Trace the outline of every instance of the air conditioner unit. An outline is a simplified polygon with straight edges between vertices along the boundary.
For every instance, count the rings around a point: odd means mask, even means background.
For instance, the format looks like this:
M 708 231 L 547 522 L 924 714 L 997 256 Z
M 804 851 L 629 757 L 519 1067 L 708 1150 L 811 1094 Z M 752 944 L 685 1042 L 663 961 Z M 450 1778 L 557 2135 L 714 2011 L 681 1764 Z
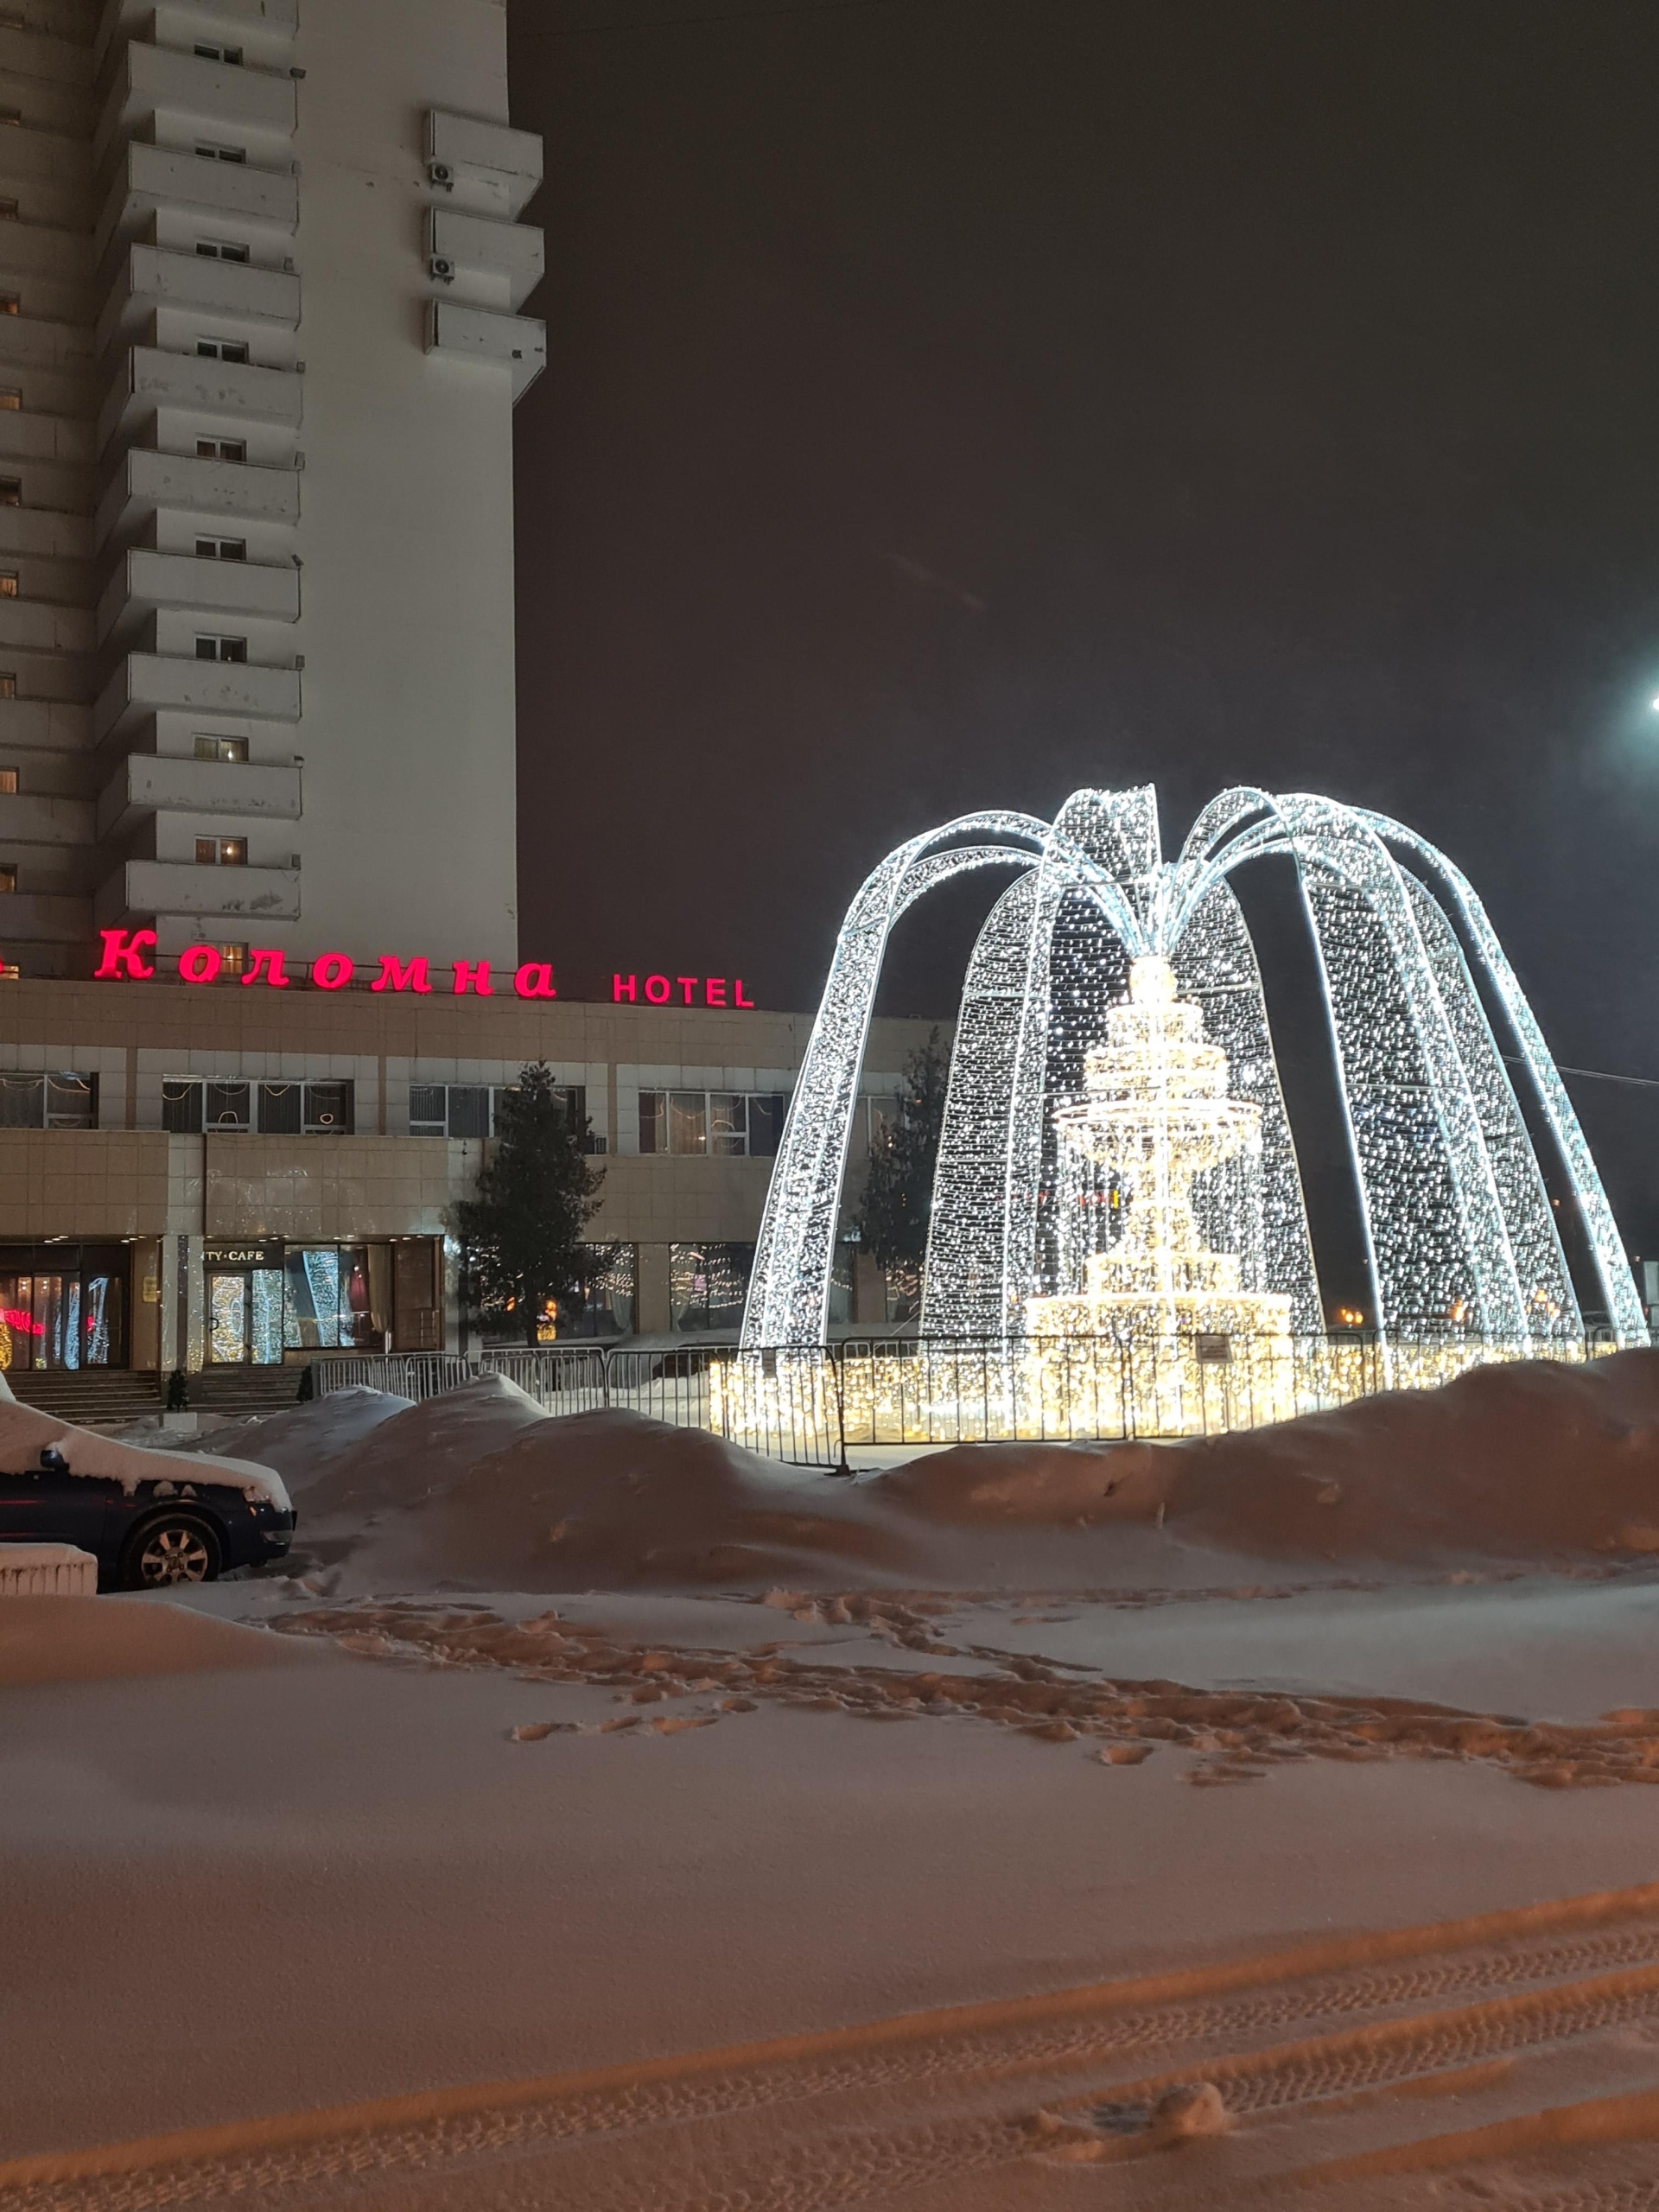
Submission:
M 448 257 L 435 254 L 429 258 L 429 273 L 434 279 L 449 283 L 454 281 L 457 273 L 455 262 Z
M 454 172 L 451 165 L 435 159 L 428 162 L 427 171 L 429 181 L 432 185 L 446 189 L 453 189 L 455 181 Z

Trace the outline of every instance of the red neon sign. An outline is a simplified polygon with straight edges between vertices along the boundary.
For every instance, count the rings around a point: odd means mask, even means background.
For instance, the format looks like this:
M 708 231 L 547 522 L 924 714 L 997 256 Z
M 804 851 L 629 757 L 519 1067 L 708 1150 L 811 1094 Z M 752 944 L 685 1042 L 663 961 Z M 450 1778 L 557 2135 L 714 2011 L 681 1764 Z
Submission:
M 510 991 L 522 1001 L 556 999 L 553 963 L 533 960 L 518 964 L 508 983 L 505 970 L 496 981 L 489 960 L 434 963 L 427 956 L 378 955 L 374 972 L 359 975 L 357 963 L 344 951 L 324 951 L 302 968 L 289 973 L 283 949 L 257 947 L 239 981 L 241 987 L 288 988 L 297 983 L 329 993 L 344 989 L 359 979 L 373 993 L 496 996 Z M 756 1002 L 747 994 L 743 977 L 613 974 L 613 1003 L 753 1009 Z M 95 979 L 123 982 L 155 979 L 156 931 L 105 929 L 100 932 L 104 948 Z M 222 952 L 212 944 L 190 945 L 178 957 L 178 979 L 188 987 L 201 988 L 226 980 Z

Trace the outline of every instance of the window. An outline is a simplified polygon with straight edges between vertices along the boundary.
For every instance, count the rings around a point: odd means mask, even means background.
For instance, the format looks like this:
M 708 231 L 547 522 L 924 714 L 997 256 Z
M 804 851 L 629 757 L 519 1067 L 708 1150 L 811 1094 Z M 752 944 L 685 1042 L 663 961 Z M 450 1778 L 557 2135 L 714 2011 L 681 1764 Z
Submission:
M 741 1326 L 756 1248 L 751 1243 L 724 1243 L 702 1245 L 675 1243 L 670 1245 L 671 1325 L 676 1332 L 705 1330 L 734 1333 Z
M 14 477 L 0 477 L 0 506 L 20 507 L 22 504 L 22 485 L 21 480 Z
M 196 256 L 238 264 L 247 264 L 251 257 L 249 246 L 241 244 L 207 240 L 197 240 L 195 247 Z
M 17 891 L 17 868 L 13 863 L 0 863 L 0 895 L 16 894 Z
M 204 1131 L 251 1132 L 257 1115 L 258 1130 L 264 1135 L 351 1134 L 353 1084 L 332 1081 L 251 1084 L 243 1080 L 187 1077 L 165 1079 L 162 1087 L 162 1128 L 175 1134 L 200 1134 Z M 245 953 L 245 946 L 220 949 Z
M 410 1092 L 410 1135 L 472 1140 L 499 1135 L 500 1100 L 513 1086 L 412 1084 Z M 585 1128 L 587 1116 L 585 1086 L 562 1086 L 556 1090 L 568 1125 Z M 588 1154 L 603 1154 L 607 1148 L 607 1139 L 587 1133 L 582 1148 Z
M 23 397 L 22 387 L 8 386 L 0 386 L 0 411 L 21 411 Z
M 221 973 L 227 976 L 239 976 L 247 971 L 249 949 L 246 944 L 224 944 L 218 947 L 221 962 Z
M 16 677 L 14 671 L 0 671 L 0 700 L 15 700 L 17 696 Z
M 731 1156 L 775 1157 L 779 1147 L 786 1101 L 781 1094 L 742 1094 L 660 1090 L 639 1093 L 639 1149 L 642 1154 L 664 1153 Z
M 244 866 L 247 864 L 247 844 L 245 837 L 198 836 L 194 841 L 195 861 L 198 865 Z
M 0 982 L 10 982 L 21 980 L 21 970 L 18 965 L 6 963 L 0 958 Z
M 247 554 L 246 541 L 236 538 L 198 535 L 195 540 L 195 551 L 197 557 L 226 561 L 245 562 Z
M 198 338 L 194 350 L 199 357 L 217 359 L 229 363 L 246 364 L 250 359 L 247 342 L 213 338 Z
M 571 1337 L 594 1338 L 631 1334 L 634 1327 L 637 1294 L 638 1251 L 633 1243 L 583 1244 L 582 1294 L 557 1301 L 556 1341 Z
M 195 657 L 200 661 L 245 664 L 247 658 L 247 639 L 244 637 L 198 634 L 195 640 Z
M 14 766 L 0 766 L 0 796 L 17 795 L 20 786 L 20 776 L 18 769 Z
M 249 757 L 249 741 L 245 738 L 197 733 L 194 739 L 194 757 L 200 760 L 246 764 Z
M 246 163 L 245 149 L 209 142 L 196 142 L 195 151 L 197 156 L 209 160 L 218 160 L 235 163 Z
M 21 110 L 11 106 L 2 106 L 0 110 L 0 126 L 21 126 L 22 120 Z
M 197 457 L 207 460 L 246 463 L 246 442 L 226 438 L 199 438 L 197 442 Z
M 31 1073 L 0 1073 L 0 1128 L 88 1128 L 96 1126 L 97 1077 L 68 1071 Z
M 16 292 L 4 291 L 0 293 L 0 315 L 17 316 L 21 311 L 21 297 Z
M 0 570 L 0 598 L 16 598 L 19 596 L 20 580 L 19 572 Z
M 239 66 L 243 65 L 243 48 L 211 43 L 197 42 L 193 49 L 196 56 L 225 65 Z
M 14 197 L 0 197 L 0 220 L 18 219 L 20 214 L 19 201 Z

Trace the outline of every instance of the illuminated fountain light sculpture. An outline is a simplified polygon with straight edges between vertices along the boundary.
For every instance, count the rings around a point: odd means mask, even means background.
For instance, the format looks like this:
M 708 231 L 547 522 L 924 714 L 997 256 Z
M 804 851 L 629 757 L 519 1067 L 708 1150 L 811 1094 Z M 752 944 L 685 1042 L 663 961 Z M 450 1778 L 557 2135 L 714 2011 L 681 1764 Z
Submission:
M 1002 1433 L 1029 1433 L 1031 1345 L 1097 1340 L 1126 1326 L 1181 1341 L 1183 1362 L 1207 1338 L 1262 1345 L 1275 1376 L 1294 1339 L 1296 1404 L 1352 1392 L 1332 1374 L 1312 1242 L 1254 949 L 1229 878 L 1243 863 L 1275 855 L 1294 862 L 1325 995 L 1363 1237 L 1382 1381 L 1431 1380 L 1476 1358 L 1582 1351 L 1585 1327 L 1540 1166 L 1503 1054 L 1520 1070 L 1567 1202 L 1581 1223 L 1611 1342 L 1646 1344 L 1645 1319 L 1599 1174 L 1530 1008 L 1473 889 L 1446 857 L 1398 822 L 1317 797 L 1230 790 L 1204 810 L 1175 861 L 1164 860 L 1152 789 L 1076 793 L 1051 823 L 1006 811 L 966 817 L 900 846 L 870 875 L 847 915 L 791 1106 L 768 1198 L 745 1321 L 745 1352 L 807 1357 L 823 1348 L 849 1139 L 875 991 L 892 925 L 915 899 L 960 872 L 994 866 L 1019 871 L 984 924 L 968 969 L 953 1050 L 924 1280 L 923 1344 L 1002 1347 Z M 1252 1420 L 1287 1411 L 1285 1389 L 1251 1387 Z M 1125 1425 L 1160 1426 L 1162 1408 L 1124 1408 Z M 1185 1270 L 1190 1307 L 1171 1302 Z
M 1055 1214 L 1069 1233 L 1058 1272 L 1066 1289 L 1027 1299 L 1022 1317 L 1038 1392 L 1057 1415 L 1092 1427 L 1122 1425 L 1124 1396 L 1135 1425 L 1179 1433 L 1204 1403 L 1203 1365 L 1243 1358 L 1252 1370 L 1243 1383 L 1257 1419 L 1283 1417 L 1293 1411 L 1292 1298 L 1285 1293 L 1244 1287 L 1243 1254 L 1213 1249 L 1203 1240 L 1192 1205 L 1194 1179 L 1230 1166 L 1242 1172 L 1240 1193 L 1261 1254 L 1261 1108 L 1230 1094 L 1227 1054 L 1205 1039 L 1200 1006 L 1178 998 L 1174 970 L 1162 956 L 1147 955 L 1130 963 L 1128 999 L 1107 1009 L 1105 1040 L 1086 1052 L 1084 1093 L 1053 1107 L 1058 1189 Z M 1078 1340 L 1116 1348 L 1117 1359 L 1077 1361 L 1071 1348 Z

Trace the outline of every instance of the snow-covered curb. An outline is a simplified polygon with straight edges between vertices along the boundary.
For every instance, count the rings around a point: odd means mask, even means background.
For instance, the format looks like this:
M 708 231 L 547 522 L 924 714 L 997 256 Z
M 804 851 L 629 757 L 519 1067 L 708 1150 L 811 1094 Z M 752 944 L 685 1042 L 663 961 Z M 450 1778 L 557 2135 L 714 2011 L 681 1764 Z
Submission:
M 94 1555 L 75 1547 L 60 1544 L 31 1544 L 0 1542 L 0 1598 L 26 1596 L 95 1596 L 97 1590 L 98 1563 Z
M 0 1460 L 17 1471 L 37 1467 L 41 1448 L 51 1444 L 61 1452 L 67 1471 L 74 1475 L 118 1481 L 129 1497 L 145 1482 L 172 1482 L 181 1485 L 217 1484 L 240 1491 L 250 1501 L 268 1503 L 280 1510 L 291 1510 L 289 1497 L 279 1476 L 257 1464 L 195 1452 L 185 1454 L 124 1444 L 62 1421 L 15 1400 L 0 1375 Z

